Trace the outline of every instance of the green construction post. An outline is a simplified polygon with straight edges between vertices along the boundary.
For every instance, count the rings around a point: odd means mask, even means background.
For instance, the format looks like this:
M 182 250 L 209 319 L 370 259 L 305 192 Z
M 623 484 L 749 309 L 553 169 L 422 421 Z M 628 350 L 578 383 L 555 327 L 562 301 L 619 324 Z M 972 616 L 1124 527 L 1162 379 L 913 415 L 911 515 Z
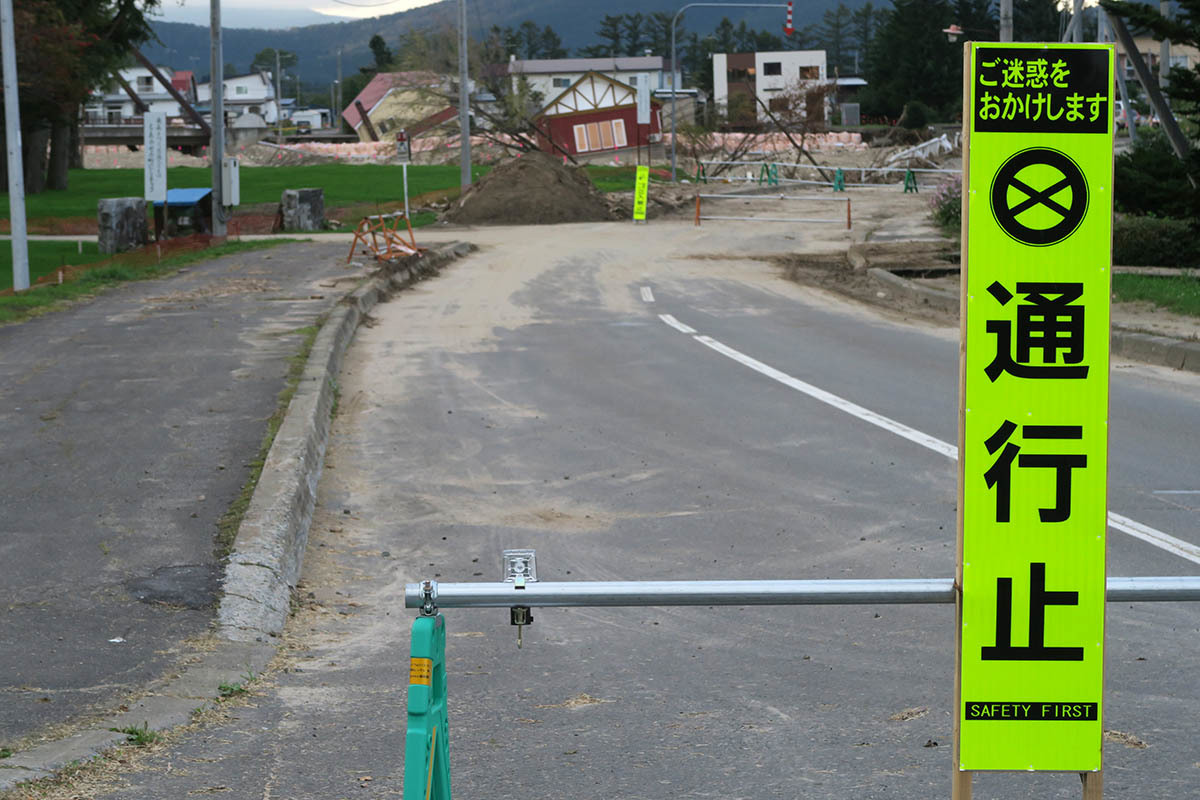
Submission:
M 903 193 L 918 193 L 919 191 L 917 182 L 914 174 L 911 169 L 905 171 Z
M 404 773 L 404 800 L 451 800 L 450 784 L 446 668 L 445 653 L 446 633 L 444 616 L 420 616 L 413 622 L 407 710 L 408 716 Z
M 838 168 L 835 174 L 833 185 L 833 192 L 846 191 L 845 186 L 844 172 L 842 168 Z
M 698 163 L 695 179 L 695 183 L 703 183 L 707 184 L 707 175 L 705 167 L 702 163 Z

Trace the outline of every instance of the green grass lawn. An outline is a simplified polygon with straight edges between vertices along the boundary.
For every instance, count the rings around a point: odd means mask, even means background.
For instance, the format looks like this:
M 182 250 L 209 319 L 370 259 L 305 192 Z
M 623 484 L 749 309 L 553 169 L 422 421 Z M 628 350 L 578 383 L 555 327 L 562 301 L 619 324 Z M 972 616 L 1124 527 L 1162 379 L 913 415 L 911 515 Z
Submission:
M 1163 276 L 1152 276 L 1129 274 L 1114 274 L 1113 279 L 1113 290 L 1117 300 L 1124 301 L 1148 301 L 1159 307 L 1181 314 L 1200 317 L 1200 277 L 1193 275 Z
M 383 204 L 403 200 L 402 166 L 323 164 L 291 167 L 242 167 L 240 180 L 241 202 L 245 205 L 279 203 L 282 190 L 292 188 L 323 188 L 326 209 L 362 204 Z M 41 220 L 84 217 L 95 219 L 98 199 L 113 197 L 141 197 L 143 193 L 143 174 L 141 169 L 71 170 L 69 190 L 44 192 L 26 197 L 26 213 L 31 225 Z M 431 192 L 458 190 L 460 174 L 458 165 L 411 165 L 408 170 L 410 198 Z M 211 171 L 207 168 L 175 167 L 168 170 L 168 188 L 203 188 L 211 185 Z M 6 193 L 0 196 L 0 218 L 9 219 L 9 201 Z M 490 169 L 484 166 L 474 166 L 471 173 L 476 180 Z
M 86 242 L 30 241 L 28 245 L 30 282 L 34 283 L 41 277 L 52 273 L 63 265 L 85 264 L 101 260 L 107 257 L 99 252 L 97 242 Z M 8 289 L 13 287 L 12 252 L 11 242 L 4 241 L 0 243 L 0 289 Z
M 636 165 L 611 166 L 590 164 L 585 166 L 586 172 L 596 187 L 602 192 L 633 191 L 635 187 L 636 175 Z M 651 181 L 666 181 L 669 177 L 669 171 L 651 167 L 650 176 Z

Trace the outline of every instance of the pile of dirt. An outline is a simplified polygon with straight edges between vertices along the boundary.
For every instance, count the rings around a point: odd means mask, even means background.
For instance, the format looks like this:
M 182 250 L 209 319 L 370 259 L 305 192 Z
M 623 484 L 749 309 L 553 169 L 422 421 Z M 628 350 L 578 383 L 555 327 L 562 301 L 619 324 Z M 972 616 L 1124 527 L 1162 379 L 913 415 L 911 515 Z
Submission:
M 614 212 L 606 198 L 592 183 L 582 169 L 565 165 L 559 160 L 544 153 L 535 151 L 526 153 L 496 167 L 471 188 L 443 214 L 442 221 L 460 224 L 548 224 L 569 222 L 606 221 L 614 219 Z

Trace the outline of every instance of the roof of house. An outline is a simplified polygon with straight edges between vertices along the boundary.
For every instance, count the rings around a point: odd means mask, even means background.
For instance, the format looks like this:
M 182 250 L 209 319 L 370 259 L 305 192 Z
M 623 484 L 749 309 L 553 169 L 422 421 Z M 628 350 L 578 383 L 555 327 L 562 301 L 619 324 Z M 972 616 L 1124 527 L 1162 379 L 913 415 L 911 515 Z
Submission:
M 194 72 L 190 71 L 178 71 L 173 74 L 171 78 L 171 85 L 178 91 L 185 94 L 193 87 L 194 81 Z
M 563 59 L 515 60 L 508 63 L 508 74 L 540 74 L 572 72 L 583 72 L 648 71 L 666 68 L 667 60 L 660 56 L 640 56 L 636 57 L 571 58 Z
M 633 87 L 607 75 L 594 71 L 589 71 L 582 76 L 545 105 L 537 115 L 536 119 L 593 110 L 625 107 L 637 103 L 637 90 Z M 661 103 L 655 99 L 651 99 L 652 105 L 661 107 Z
M 342 112 L 342 117 L 356 130 L 362 121 L 356 105 L 357 100 L 369 114 L 388 93 L 395 88 L 435 86 L 441 81 L 436 73 L 426 71 L 378 73 L 350 103 Z

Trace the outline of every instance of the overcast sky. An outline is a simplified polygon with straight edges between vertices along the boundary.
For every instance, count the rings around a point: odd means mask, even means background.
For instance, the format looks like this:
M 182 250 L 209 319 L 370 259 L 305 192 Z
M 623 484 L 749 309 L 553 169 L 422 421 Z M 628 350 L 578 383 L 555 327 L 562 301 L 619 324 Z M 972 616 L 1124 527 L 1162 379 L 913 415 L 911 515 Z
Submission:
M 345 0 L 341 2 L 334 0 L 220 0 L 222 28 L 289 28 L 341 20 L 370 17 L 396 13 L 427 4 L 436 0 Z M 173 22 L 181 22 L 208 25 L 210 20 L 210 0 L 162 0 L 156 19 Z

